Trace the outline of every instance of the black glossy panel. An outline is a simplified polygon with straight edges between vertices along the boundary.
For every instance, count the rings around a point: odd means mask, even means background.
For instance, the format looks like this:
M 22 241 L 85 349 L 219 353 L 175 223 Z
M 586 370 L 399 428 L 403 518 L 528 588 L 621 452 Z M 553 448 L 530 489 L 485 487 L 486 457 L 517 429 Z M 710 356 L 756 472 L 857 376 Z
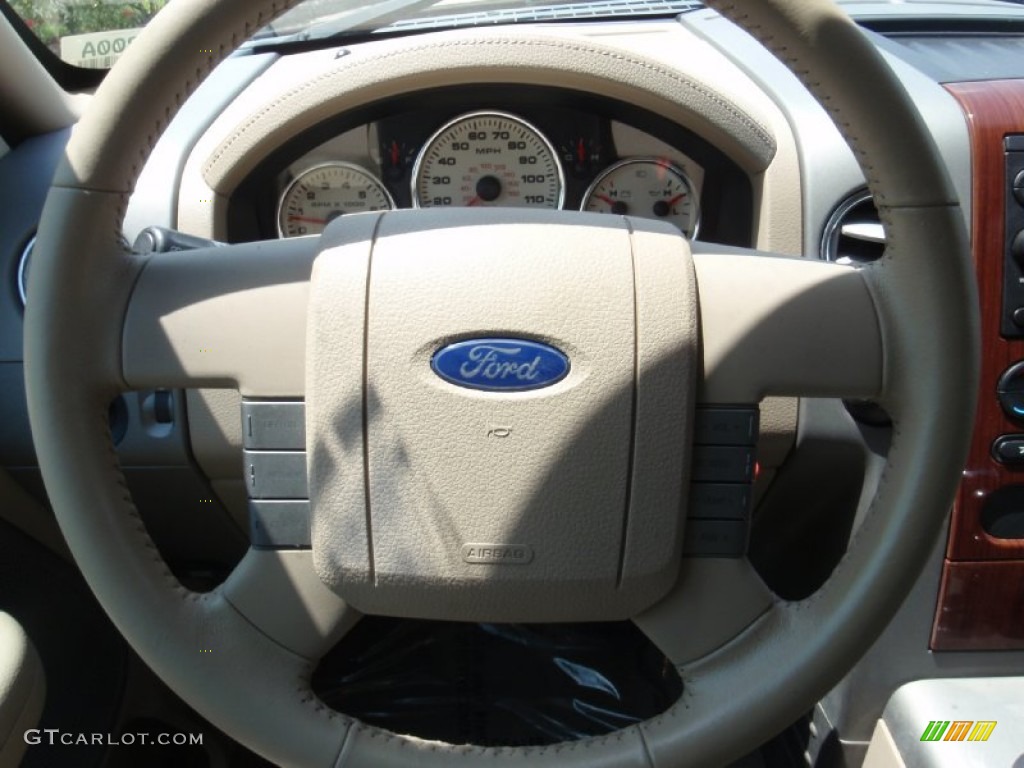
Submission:
M 371 724 L 401 733 L 458 744 L 495 745 L 543 745 L 595 736 L 630 726 L 667 710 L 680 696 L 683 685 L 673 666 L 631 622 L 534 625 L 417 621 L 367 616 L 322 660 L 313 677 L 313 689 L 328 706 Z
M 989 495 L 985 501 L 982 511 L 981 521 L 984 531 L 991 536 L 1002 539 L 1024 539 L 1024 485 L 1012 485 L 1003 487 Z

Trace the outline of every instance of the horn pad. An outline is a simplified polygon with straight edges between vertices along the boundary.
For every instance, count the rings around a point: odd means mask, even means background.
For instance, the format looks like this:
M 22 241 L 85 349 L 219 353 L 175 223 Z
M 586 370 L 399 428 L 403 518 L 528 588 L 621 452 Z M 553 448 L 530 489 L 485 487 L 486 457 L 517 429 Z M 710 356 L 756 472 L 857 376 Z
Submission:
M 459 209 L 398 212 L 352 217 L 328 229 L 313 269 L 307 335 L 306 412 L 313 549 L 316 568 L 322 581 L 360 611 L 397 616 L 482 621 L 614 620 L 632 616 L 661 598 L 675 581 L 679 566 L 698 351 L 695 279 L 688 245 L 675 229 L 654 222 L 575 212 Z

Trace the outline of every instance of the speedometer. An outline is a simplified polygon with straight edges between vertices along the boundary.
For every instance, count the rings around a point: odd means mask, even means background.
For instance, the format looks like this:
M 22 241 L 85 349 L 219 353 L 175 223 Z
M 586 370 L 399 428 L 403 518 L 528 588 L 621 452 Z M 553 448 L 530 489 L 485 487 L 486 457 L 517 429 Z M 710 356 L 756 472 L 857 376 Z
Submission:
M 486 111 L 466 114 L 442 126 L 421 149 L 414 167 L 412 196 L 416 207 L 453 206 L 487 206 L 561 208 L 564 198 L 564 182 L 562 170 L 552 145 L 538 130 L 522 119 L 506 113 Z

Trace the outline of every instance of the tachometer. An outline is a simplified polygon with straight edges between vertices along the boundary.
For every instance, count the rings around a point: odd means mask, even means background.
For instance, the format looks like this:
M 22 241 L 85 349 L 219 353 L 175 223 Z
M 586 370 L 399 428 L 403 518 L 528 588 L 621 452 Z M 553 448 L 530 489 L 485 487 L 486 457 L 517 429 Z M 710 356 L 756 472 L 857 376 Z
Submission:
M 363 168 L 348 162 L 331 162 L 313 167 L 299 174 L 289 185 L 281 197 L 278 207 L 278 232 L 283 237 L 287 237 L 321 233 L 329 222 L 340 215 L 369 211 L 388 210 L 394 207 L 391 196 L 381 182 Z
M 582 210 L 613 213 L 668 221 L 676 225 L 688 238 L 696 236 L 699 222 L 699 210 L 694 187 L 684 172 L 674 164 L 658 158 L 628 158 L 613 164 L 598 175 L 584 196 Z
M 412 196 L 416 207 L 451 206 L 488 206 L 561 208 L 564 198 L 564 182 L 562 170 L 552 145 L 538 130 L 522 119 L 506 113 L 488 111 L 471 113 L 457 118 L 440 128 L 421 149 L 414 168 Z

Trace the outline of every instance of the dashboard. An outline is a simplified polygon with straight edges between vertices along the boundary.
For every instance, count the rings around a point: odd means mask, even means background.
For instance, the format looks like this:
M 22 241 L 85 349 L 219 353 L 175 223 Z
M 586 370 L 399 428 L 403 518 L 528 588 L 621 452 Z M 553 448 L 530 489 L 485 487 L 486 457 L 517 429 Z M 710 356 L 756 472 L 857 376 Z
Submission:
M 239 185 L 228 206 L 229 240 L 238 241 L 317 234 L 335 217 L 365 211 L 444 206 L 497 206 L 579 210 L 637 216 L 671 222 L 686 236 L 737 245 L 750 245 L 752 200 L 750 180 L 728 157 L 693 132 L 630 105 L 560 89 L 495 84 L 484 87 L 452 88 L 376 104 L 369 114 L 339 115 L 282 144 Z
M 584 37 L 602 38 L 707 88 L 707 99 L 679 84 L 674 106 L 649 95 L 664 87 L 654 82 L 644 94 L 600 93 L 559 72 L 543 84 L 480 80 L 439 86 L 440 77 L 405 88 L 399 75 L 381 97 L 301 103 L 302 120 L 289 116 L 260 138 L 236 141 L 284 94 L 327 80 L 342 52 L 246 53 L 228 59 L 184 106 L 152 154 L 128 206 L 125 233 L 130 243 L 141 226 L 156 225 L 233 243 L 315 235 L 333 219 L 365 211 L 450 206 L 522 206 L 633 215 L 672 222 L 688 239 L 812 258 L 844 201 L 866 198 L 863 176 L 842 137 L 796 78 L 746 36 L 711 13 L 699 12 L 672 21 L 541 30 L 575 45 Z M 125 414 L 119 454 L 154 537 L 169 560 L 217 573 L 247 547 L 246 489 L 239 473 L 242 440 L 238 393 L 224 389 L 132 393 L 120 402 Z M 913 631 L 934 630 L 917 644 L 937 651 L 1020 650 L 1024 645 L 1020 615 L 978 598 L 1006 583 L 1024 583 L 1024 537 L 993 539 L 985 532 L 986 499 L 1005 485 L 1018 489 L 1023 465 L 1004 465 L 990 455 L 994 438 L 1019 437 L 1021 422 L 1003 413 L 993 396 L 978 408 L 984 420 L 953 523 L 960 534 L 944 553 L 940 610 L 932 593 Z M 1015 117 L 973 144 L 957 99 L 980 99 L 967 84 L 958 89 L 928 63 L 946 61 L 942 36 L 909 39 L 869 32 L 915 99 L 944 157 L 973 229 L 984 295 L 1002 295 L 1004 235 L 1004 135 L 1024 135 L 1024 123 Z M 852 519 L 857 509 L 845 507 L 845 482 L 867 463 L 846 446 L 884 430 L 851 419 L 840 404 L 810 401 L 797 405 L 763 402 L 755 503 L 761 532 L 802 515 L 810 521 Z M 21 335 L 22 304 L 12 290 L 0 309 L 0 353 L 0 413 L 8 427 L 0 456 L 20 482 L 42 498 L 24 406 Z M 12 285 L 45 194 L 45 184 L 67 135 L 26 143 L 0 166 L 22 191 L 0 218 L 12 257 L 4 264 Z M 984 392 L 994 393 L 1000 373 L 1024 358 L 1024 343 L 986 329 L 989 352 Z M 352 89 L 358 92 L 360 67 L 381 49 L 390 56 L 412 42 L 374 41 L 350 50 Z M 933 655 L 916 652 L 908 666 L 877 660 L 891 677 L 935 675 Z M 992 42 L 976 41 L 963 61 L 990 64 Z M 1009 76 L 1019 77 L 1023 35 L 999 41 L 1015 45 Z M 809 475 L 819 475 L 817 496 L 788 493 Z M 769 563 L 761 569 L 771 575 L 773 553 L 764 554 L 754 529 L 751 556 Z M 993 180 L 985 198 L 972 189 L 972 149 L 977 164 L 973 177 Z M 849 724 L 847 732 L 866 740 L 874 720 Z M 773 140 L 766 150 L 744 121 L 748 119 Z M 824 534 L 807 551 L 826 551 L 830 535 Z M 979 638 L 976 628 L 988 621 L 999 630 Z M 796 567 L 788 561 L 779 566 L 778 582 Z M 14 165 L 27 159 L 43 173 Z M 1017 116 L 1024 96 L 1012 93 Z M 823 444 L 820 461 L 807 455 Z M 179 578 L 200 578 L 185 568 Z

